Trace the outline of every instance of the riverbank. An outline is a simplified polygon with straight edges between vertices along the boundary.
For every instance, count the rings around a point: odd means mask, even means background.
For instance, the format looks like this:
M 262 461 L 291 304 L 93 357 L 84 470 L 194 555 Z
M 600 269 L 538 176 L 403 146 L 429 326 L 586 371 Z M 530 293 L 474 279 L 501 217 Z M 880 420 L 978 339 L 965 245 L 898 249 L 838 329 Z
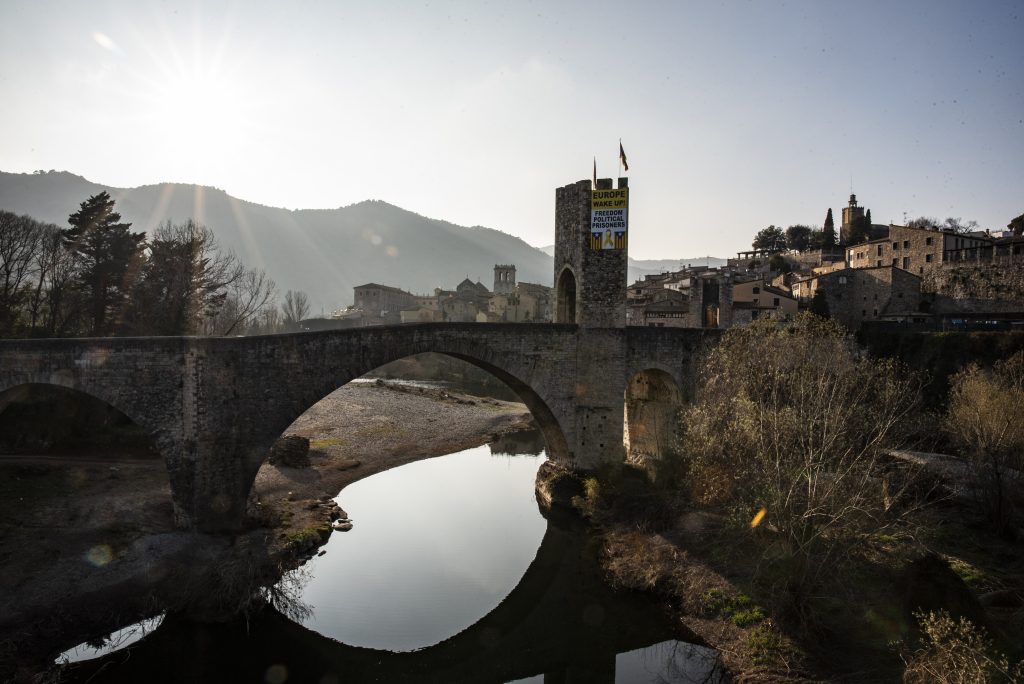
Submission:
M 774 530 L 738 519 L 736 509 L 695 506 L 674 492 L 651 484 L 639 470 L 611 471 L 586 479 L 572 505 L 589 518 L 602 540 L 603 566 L 613 585 L 658 595 L 683 627 L 720 652 L 721 661 L 736 681 L 843 682 L 898 681 L 916 667 L 916 681 L 922 681 L 922 668 L 943 668 L 944 658 L 960 657 L 958 669 L 974 659 L 993 672 L 993 681 L 1018 681 L 1024 672 L 1012 668 L 1024 655 L 1019 637 L 1024 629 L 1024 555 L 1019 542 L 996 534 L 965 489 L 963 476 L 948 466 L 953 457 L 894 451 L 887 465 L 891 469 L 905 463 L 925 464 L 915 477 L 920 498 L 899 523 L 870 536 L 860 548 L 842 550 L 843 560 L 815 582 L 813 592 L 792 600 L 789 569 Z M 947 611 L 956 620 L 965 616 L 976 627 L 932 630 L 924 640 L 919 611 Z M 1009 665 L 984 660 L 996 652 L 1006 655 Z
M 88 449 L 79 454 L 0 456 L 0 619 L 0 679 L 12 675 L 9 666 L 17 661 L 43 663 L 58 652 L 152 614 L 158 605 L 187 606 L 199 614 L 234 613 L 252 592 L 320 540 L 309 533 L 329 525 L 331 500 L 345 485 L 395 466 L 483 444 L 497 435 L 529 427 L 530 416 L 524 405 L 399 383 L 354 383 L 339 389 L 298 419 L 286 432 L 311 438 L 310 468 L 263 465 L 253 487 L 259 502 L 252 528 L 234 537 L 194 534 L 174 529 L 168 477 L 161 458 L 147 454 L 111 455 Z
M 349 484 L 379 472 L 422 459 L 443 455 L 489 442 L 502 435 L 531 428 L 532 418 L 524 404 L 465 394 L 420 383 L 378 380 L 352 383 L 333 392 L 297 419 L 283 434 L 309 438 L 309 467 L 298 468 L 265 462 L 257 475 L 253 489 L 259 504 L 253 515 L 275 529 L 276 536 L 271 552 L 287 560 L 288 554 L 312 551 L 329 532 L 333 498 Z

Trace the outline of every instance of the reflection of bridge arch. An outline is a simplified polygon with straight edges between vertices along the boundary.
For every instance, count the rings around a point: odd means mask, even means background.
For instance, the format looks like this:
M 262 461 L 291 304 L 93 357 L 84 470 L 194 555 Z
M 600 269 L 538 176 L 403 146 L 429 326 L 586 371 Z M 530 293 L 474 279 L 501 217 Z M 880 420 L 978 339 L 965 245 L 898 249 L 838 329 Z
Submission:
M 628 381 L 639 369 L 662 368 L 676 380 L 685 399 L 692 385 L 693 354 L 713 331 L 695 329 L 601 328 L 553 324 L 475 324 L 431 323 L 243 338 L 134 338 L 0 341 L 0 392 L 25 383 L 55 384 L 85 392 L 123 411 L 150 433 L 168 465 L 177 524 L 211 531 L 240 529 L 252 481 L 272 442 L 296 417 L 333 390 L 383 364 L 422 352 L 437 352 L 465 360 L 491 372 L 515 390 L 531 410 L 544 433 L 551 459 L 567 467 L 585 470 L 623 459 L 623 398 Z
M 661 609 L 644 601 L 618 601 L 603 583 L 598 565 L 588 558 L 586 535 L 571 526 L 551 520 L 536 557 L 516 587 L 494 610 L 458 634 L 425 649 L 397 653 L 342 644 L 302 626 L 269 609 L 242 625 L 242 619 L 229 626 L 201 625 L 171 616 L 151 635 L 133 647 L 131 655 L 115 653 L 93 662 L 77 664 L 68 674 L 71 681 L 83 681 L 102 668 L 119 681 L 144 681 L 160 668 L 179 677 L 188 678 L 180 669 L 189 661 L 200 663 L 207 680 L 228 673 L 234 678 L 262 681 L 269 666 L 283 666 L 289 681 L 474 682 L 505 682 L 544 673 L 569 677 L 563 681 L 614 681 L 615 654 L 646 646 L 665 639 L 671 625 Z M 203 654 L 180 653 L 181 644 L 207 641 Z M 230 650 L 241 632 L 247 634 L 244 655 Z M 207 640 L 195 638 L 196 630 L 209 632 Z

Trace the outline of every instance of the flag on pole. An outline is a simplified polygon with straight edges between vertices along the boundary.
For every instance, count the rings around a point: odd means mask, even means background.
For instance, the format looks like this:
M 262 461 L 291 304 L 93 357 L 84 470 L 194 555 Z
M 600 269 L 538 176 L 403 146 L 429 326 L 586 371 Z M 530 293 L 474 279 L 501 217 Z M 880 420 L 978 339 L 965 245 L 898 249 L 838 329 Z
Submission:
M 619 158 L 622 165 L 625 171 L 628 171 L 629 169 L 626 156 L 620 139 L 619 150 Z
M 592 189 L 597 189 L 597 180 L 596 161 L 596 157 L 595 155 L 593 165 L 593 182 Z

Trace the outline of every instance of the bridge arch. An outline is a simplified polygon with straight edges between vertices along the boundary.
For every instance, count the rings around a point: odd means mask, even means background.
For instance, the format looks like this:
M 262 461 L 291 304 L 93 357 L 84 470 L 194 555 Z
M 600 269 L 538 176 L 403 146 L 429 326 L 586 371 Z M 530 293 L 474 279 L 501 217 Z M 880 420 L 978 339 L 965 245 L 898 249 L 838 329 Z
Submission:
M 682 393 L 676 380 L 668 371 L 658 368 L 647 368 L 633 374 L 626 387 L 624 399 L 624 445 L 628 462 L 642 465 L 659 459 L 670 453 L 674 446 L 677 427 L 677 415 L 682 403 Z
M 0 415 L 13 404 L 41 390 L 52 394 L 52 398 L 60 400 L 62 393 L 69 397 L 78 397 L 97 402 L 117 412 L 143 431 L 148 442 L 159 455 L 165 469 L 172 480 L 175 470 L 170 455 L 173 451 L 173 440 L 168 433 L 139 403 L 127 402 L 115 393 L 110 392 L 106 386 L 80 381 L 70 373 L 57 373 L 44 376 L 28 376 L 4 383 L 0 388 Z M 175 488 L 172 484 L 171 497 L 177 519 L 181 503 Z
M 269 454 L 270 446 L 300 415 L 341 386 L 385 364 L 423 352 L 433 352 L 464 361 L 489 373 L 507 385 L 529 409 L 545 439 L 548 455 L 553 460 L 571 465 L 572 454 L 565 428 L 572 389 L 559 382 L 558 369 L 551 366 L 551 358 L 569 357 L 574 353 L 573 336 L 564 326 L 515 325 L 524 335 L 509 334 L 514 328 L 508 324 L 474 324 L 435 324 L 366 328 L 328 333 L 303 333 L 287 336 L 275 336 L 278 355 L 289 357 L 289 364 L 268 364 L 272 372 L 263 374 L 256 387 L 256 398 L 240 397 L 239 418 L 251 429 L 250 434 L 232 444 L 240 458 L 239 487 L 231 496 L 235 499 L 247 499 L 260 468 Z M 537 342 L 550 337 L 552 329 L 565 334 L 556 354 L 539 352 Z

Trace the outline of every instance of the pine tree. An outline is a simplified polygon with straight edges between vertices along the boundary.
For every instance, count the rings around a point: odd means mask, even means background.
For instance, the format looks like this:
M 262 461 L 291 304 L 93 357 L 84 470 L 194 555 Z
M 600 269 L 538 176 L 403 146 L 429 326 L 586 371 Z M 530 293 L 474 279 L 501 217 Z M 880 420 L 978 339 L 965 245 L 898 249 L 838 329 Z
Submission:
M 79 256 L 81 264 L 77 279 L 77 283 L 85 298 L 91 325 L 91 335 L 102 336 L 112 334 L 143 263 L 143 251 L 145 247 L 145 233 L 130 233 L 131 223 L 121 223 L 121 215 L 114 211 L 114 202 L 106 192 L 102 192 L 81 203 L 79 211 L 69 216 L 68 222 L 73 227 L 60 231 L 66 246 Z
M 866 223 L 870 229 L 872 223 L 871 210 L 867 208 L 866 213 Z

